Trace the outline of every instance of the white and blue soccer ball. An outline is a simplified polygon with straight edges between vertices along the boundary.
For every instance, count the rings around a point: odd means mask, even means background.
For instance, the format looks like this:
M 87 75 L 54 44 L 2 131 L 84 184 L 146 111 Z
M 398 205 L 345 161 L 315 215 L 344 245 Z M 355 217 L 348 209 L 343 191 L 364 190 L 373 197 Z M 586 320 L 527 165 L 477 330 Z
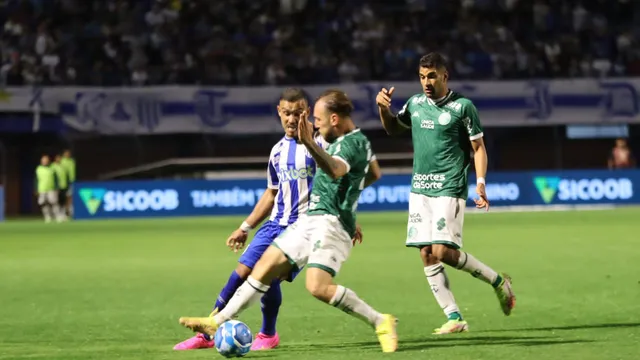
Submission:
M 237 357 L 241 357 L 247 354 L 250 350 L 252 344 L 253 338 L 251 331 L 247 325 L 240 321 L 234 320 L 230 320 L 223 323 L 218 329 L 214 337 L 215 347 L 220 354 L 228 358 Z

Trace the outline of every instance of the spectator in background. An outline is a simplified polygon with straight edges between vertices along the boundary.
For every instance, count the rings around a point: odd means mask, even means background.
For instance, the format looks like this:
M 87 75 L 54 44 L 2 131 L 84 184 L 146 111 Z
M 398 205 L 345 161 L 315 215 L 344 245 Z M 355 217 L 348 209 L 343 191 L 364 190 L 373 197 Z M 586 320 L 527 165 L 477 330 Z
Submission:
M 621 138 L 616 140 L 616 143 L 611 152 L 610 156 L 608 160 L 608 167 L 610 170 L 636 168 L 636 162 L 631 150 L 628 145 L 626 139 Z

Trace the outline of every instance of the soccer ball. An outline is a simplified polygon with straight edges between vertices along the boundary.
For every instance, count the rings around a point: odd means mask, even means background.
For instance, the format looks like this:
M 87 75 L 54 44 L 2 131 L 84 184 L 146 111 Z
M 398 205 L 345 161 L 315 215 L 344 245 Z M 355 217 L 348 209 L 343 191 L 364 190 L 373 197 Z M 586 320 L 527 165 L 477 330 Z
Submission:
M 229 358 L 236 357 L 241 357 L 247 354 L 250 350 L 252 344 L 253 338 L 251 331 L 247 325 L 240 321 L 234 320 L 230 320 L 223 323 L 218 329 L 214 338 L 215 346 L 218 352 L 225 357 Z

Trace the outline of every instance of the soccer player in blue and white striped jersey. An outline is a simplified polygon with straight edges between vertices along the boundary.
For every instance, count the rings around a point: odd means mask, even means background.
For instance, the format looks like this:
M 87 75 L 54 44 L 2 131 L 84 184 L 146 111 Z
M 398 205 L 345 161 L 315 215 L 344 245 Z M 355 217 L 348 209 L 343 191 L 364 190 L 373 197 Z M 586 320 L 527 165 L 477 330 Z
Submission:
M 298 141 L 298 122 L 302 113 L 310 107 L 303 90 L 293 88 L 283 91 L 277 110 L 285 132 L 284 137 L 271 149 L 267 170 L 267 189 L 250 214 L 237 230 L 233 232 L 227 241 L 227 245 L 236 251 L 243 247 L 249 232 L 270 214 L 269 220 L 265 222 L 256 233 L 252 241 L 240 257 L 238 265 L 219 295 L 213 309 L 212 315 L 221 310 L 248 276 L 259 259 L 276 237 L 308 210 L 313 177 L 316 171 L 316 164 L 304 145 Z M 276 321 L 282 298 L 280 287 L 280 278 L 271 285 L 270 289 L 262 298 L 263 325 L 252 346 L 252 350 L 263 350 L 275 348 L 279 343 L 279 337 L 276 331 Z M 214 347 L 214 341 L 207 335 L 199 334 L 176 345 L 174 350 L 185 350 Z M 315 139 L 319 145 L 326 149 L 329 145 L 319 134 Z M 296 274 L 292 274 L 287 281 L 292 281 Z

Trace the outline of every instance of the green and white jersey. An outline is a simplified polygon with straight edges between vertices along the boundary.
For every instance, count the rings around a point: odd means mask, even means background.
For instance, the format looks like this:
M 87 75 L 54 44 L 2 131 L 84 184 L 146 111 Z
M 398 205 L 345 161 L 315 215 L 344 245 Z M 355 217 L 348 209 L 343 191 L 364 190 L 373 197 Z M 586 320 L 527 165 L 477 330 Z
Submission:
M 484 135 L 476 107 L 471 101 L 460 94 L 450 90 L 445 97 L 436 102 L 422 94 L 415 95 L 408 100 L 397 116 L 400 124 L 412 130 L 412 138 L 414 153 L 413 170 L 411 192 L 432 197 L 443 196 L 466 199 L 468 194 L 468 180 L 467 175 L 471 159 L 471 140 L 479 139 Z
M 360 194 L 364 188 L 365 178 L 369 168 L 369 164 L 373 157 L 371 145 L 368 139 L 358 128 L 340 137 L 330 144 L 326 151 L 334 158 L 347 164 L 347 174 L 337 179 L 333 179 L 319 167 L 313 180 L 312 191 L 310 197 L 310 204 L 308 215 L 316 215 L 327 214 L 337 216 L 345 229 L 352 237 L 355 233 L 356 225 L 356 211 Z

